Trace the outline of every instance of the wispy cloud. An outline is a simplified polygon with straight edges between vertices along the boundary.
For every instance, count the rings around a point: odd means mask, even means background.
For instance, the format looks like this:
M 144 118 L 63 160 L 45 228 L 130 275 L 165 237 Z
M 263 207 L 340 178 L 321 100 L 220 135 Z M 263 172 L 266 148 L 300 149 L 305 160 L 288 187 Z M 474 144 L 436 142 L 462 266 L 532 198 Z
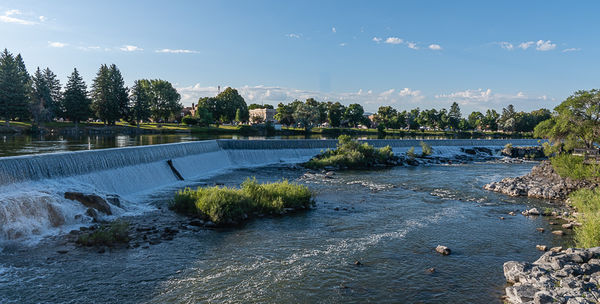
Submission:
M 403 39 L 396 37 L 388 37 L 385 41 L 385 43 L 389 44 L 393 44 L 398 45 L 396 44 L 401 44 L 403 43 Z
M 47 19 L 45 16 L 39 16 L 38 18 L 40 22 L 44 22 L 48 20 Z
M 143 51 L 143 49 L 136 46 L 130 45 L 125 45 L 119 49 L 122 51 L 129 52 L 139 51 Z
M 442 50 L 442 47 L 438 44 L 431 44 L 427 47 L 431 50 L 433 50 L 437 51 Z
M 480 89 L 470 89 L 444 94 L 435 95 L 435 98 L 441 101 L 452 102 L 456 102 L 463 106 L 476 110 L 483 110 L 491 108 L 498 108 L 507 106 L 509 104 L 513 104 L 523 110 L 530 110 L 537 109 L 541 107 L 552 107 L 556 101 L 554 98 L 550 98 L 546 95 L 530 95 L 520 91 L 516 93 L 496 93 L 489 89 Z
M 162 49 L 154 51 L 157 53 L 164 53 L 181 54 L 192 54 L 199 53 L 198 51 L 185 49 L 171 49 L 165 48 L 167 49 Z
M 501 48 L 509 50 L 513 50 L 514 49 L 514 45 L 512 43 L 506 42 L 500 42 L 497 44 L 499 44 Z
M 332 33 L 336 33 L 337 31 L 335 27 L 331 27 L 333 28 L 331 29 Z
M 419 48 L 416 43 L 412 42 L 406 42 L 408 47 L 408 48 L 416 50 L 420 49 Z
M 564 53 L 569 52 L 581 51 L 580 50 L 582 49 L 580 48 L 568 48 L 561 51 Z
M 48 41 L 48 45 L 49 47 L 58 48 L 62 48 L 68 45 L 67 43 L 57 42 Z
M 289 38 L 298 39 L 301 37 L 301 34 L 291 33 L 284 35 Z
M 343 42 L 344 43 L 340 43 L 339 46 L 343 47 L 347 46 L 347 43 Z
M 380 43 L 382 40 L 382 38 L 377 37 L 373 37 L 372 40 L 373 41 L 377 43 Z
M 77 49 L 87 51 L 95 50 L 99 50 L 102 48 L 99 46 L 78 46 Z
M 34 25 L 37 23 L 36 22 L 17 17 L 22 15 L 21 11 L 14 9 L 9 10 L 5 11 L 3 15 L 0 15 L 0 22 L 9 23 L 19 24 L 24 25 Z
M 526 50 L 535 44 L 534 43 L 533 41 L 529 41 L 527 42 L 523 42 L 518 45 L 518 47 L 524 50 Z
M 557 45 L 550 42 L 552 41 L 548 40 L 546 41 L 540 40 L 538 40 L 536 43 L 536 50 L 541 51 L 547 51 L 555 49 Z

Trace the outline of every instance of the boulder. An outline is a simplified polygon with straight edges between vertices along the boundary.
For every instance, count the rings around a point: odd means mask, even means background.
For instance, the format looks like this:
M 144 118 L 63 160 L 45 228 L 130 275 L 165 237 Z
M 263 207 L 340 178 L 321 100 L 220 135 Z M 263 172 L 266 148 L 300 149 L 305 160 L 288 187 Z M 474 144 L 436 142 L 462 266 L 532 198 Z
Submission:
M 82 193 L 76 192 L 65 192 L 64 197 L 66 199 L 77 201 L 83 204 L 84 206 L 95 209 L 99 211 L 108 215 L 111 215 L 112 213 L 110 206 L 104 199 L 97 195 L 93 194 L 86 195 Z
M 536 249 L 540 250 L 541 251 L 547 251 L 548 249 L 549 248 L 545 245 L 536 245 Z
M 447 247 L 442 245 L 439 245 L 435 248 L 436 252 L 437 252 L 443 255 L 450 255 L 451 253 L 451 249 Z

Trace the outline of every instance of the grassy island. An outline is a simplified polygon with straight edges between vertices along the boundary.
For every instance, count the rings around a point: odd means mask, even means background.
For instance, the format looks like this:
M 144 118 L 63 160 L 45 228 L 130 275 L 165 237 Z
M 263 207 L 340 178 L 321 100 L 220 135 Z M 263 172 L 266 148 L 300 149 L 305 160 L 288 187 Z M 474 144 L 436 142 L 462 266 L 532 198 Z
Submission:
M 390 146 L 379 148 L 375 148 L 367 143 L 360 143 L 356 140 L 351 139 L 349 135 L 341 135 L 338 139 L 337 149 L 331 150 L 327 150 L 314 157 L 303 165 L 312 169 L 317 169 L 329 167 L 337 169 L 365 169 L 375 167 L 381 167 L 397 165 L 398 157 L 394 155 Z
M 311 192 L 306 186 L 290 183 L 286 180 L 279 182 L 259 184 L 255 178 L 248 178 L 239 188 L 221 187 L 217 186 L 205 188 L 200 187 L 195 190 L 187 188 L 176 193 L 175 197 L 170 207 L 176 212 L 210 221 L 218 225 L 234 225 L 253 216 L 268 214 L 280 214 L 296 210 L 307 209 L 314 205 Z
M 109 224 L 107 224 L 97 228 L 93 231 L 81 234 L 77 239 L 77 243 L 86 246 L 112 246 L 121 243 L 129 243 L 129 223 L 121 220 L 117 220 Z

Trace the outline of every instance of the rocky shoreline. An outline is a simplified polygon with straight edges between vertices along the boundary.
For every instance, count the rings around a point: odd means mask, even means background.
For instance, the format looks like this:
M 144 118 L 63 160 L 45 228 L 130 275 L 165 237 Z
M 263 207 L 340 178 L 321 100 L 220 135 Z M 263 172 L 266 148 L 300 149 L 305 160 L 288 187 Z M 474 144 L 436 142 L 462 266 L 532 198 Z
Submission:
M 567 199 L 569 194 L 579 189 L 586 188 L 596 188 L 598 184 L 583 180 L 575 180 L 568 178 L 563 178 L 556 173 L 549 161 L 542 161 L 539 165 L 535 166 L 530 173 L 520 177 L 506 178 L 498 182 L 493 182 L 485 185 L 483 189 L 491 191 L 498 192 L 511 196 L 522 196 L 563 201 Z
M 557 248 L 547 252 L 533 263 L 510 261 L 505 263 L 503 267 L 506 280 L 513 285 L 506 288 L 506 294 L 505 301 L 509 303 L 534 303 L 538 304 L 547 303 L 564 303 L 568 304 L 585 303 L 599 303 L 600 299 L 600 247 L 585 249 L 577 249 L 571 248 L 564 250 Z

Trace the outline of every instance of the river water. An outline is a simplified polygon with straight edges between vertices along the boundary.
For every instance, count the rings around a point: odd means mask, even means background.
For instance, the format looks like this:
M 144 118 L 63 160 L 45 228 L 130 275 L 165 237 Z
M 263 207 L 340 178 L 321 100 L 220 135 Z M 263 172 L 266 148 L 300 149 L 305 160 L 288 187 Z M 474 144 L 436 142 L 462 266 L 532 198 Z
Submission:
M 508 216 L 508 212 L 533 207 L 543 208 L 551 206 L 549 202 L 524 198 L 512 198 L 482 190 L 485 183 L 527 173 L 535 163 L 509 164 L 496 162 L 454 165 L 435 165 L 410 168 L 400 167 L 385 170 L 339 172 L 331 179 L 302 177 L 305 171 L 282 165 L 231 171 L 206 180 L 195 180 L 192 184 L 223 184 L 236 187 L 247 177 L 255 176 L 259 181 L 273 181 L 285 178 L 308 186 L 316 194 L 317 207 L 311 211 L 284 217 L 255 219 L 236 229 L 189 231 L 181 232 L 172 240 L 145 248 L 108 250 L 104 253 L 74 247 L 66 254 L 56 253 L 57 240 L 53 239 L 29 246 L 17 244 L 5 247 L 0 254 L 0 303 L 354 303 L 500 303 L 505 284 L 501 265 L 508 260 L 532 261 L 541 254 L 534 249 L 537 244 L 552 246 L 568 245 L 570 239 L 536 231 L 536 227 L 550 228 L 546 220 L 540 217 Z M 151 222 L 172 215 L 165 207 L 176 188 L 172 187 L 150 196 L 145 203 L 160 209 L 137 218 Z M 433 250 L 439 243 L 452 249 L 452 255 L 442 257 Z M 433 274 L 426 269 L 435 267 Z

